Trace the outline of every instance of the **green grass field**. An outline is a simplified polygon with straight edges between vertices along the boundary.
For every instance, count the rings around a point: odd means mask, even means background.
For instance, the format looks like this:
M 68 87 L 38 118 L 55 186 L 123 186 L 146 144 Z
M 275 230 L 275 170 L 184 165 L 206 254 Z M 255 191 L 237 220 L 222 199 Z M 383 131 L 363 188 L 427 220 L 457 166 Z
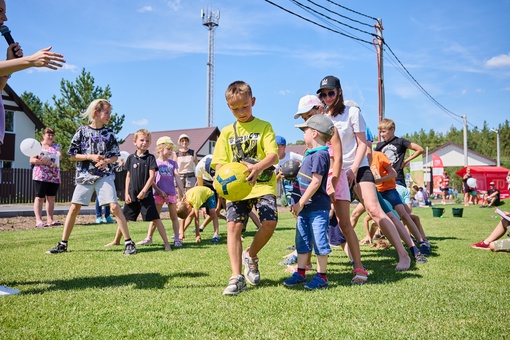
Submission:
M 71 236 L 68 253 L 47 256 L 46 251 L 60 240 L 62 228 L 6 232 L 0 233 L 0 284 L 21 290 L 20 295 L 0 296 L 0 339 L 81 338 L 119 339 L 123 338 L 258 339 L 375 338 L 382 339 L 407 338 L 503 339 L 507 337 L 510 312 L 510 254 L 471 249 L 469 245 L 486 237 L 497 223 L 492 209 L 464 208 L 463 218 L 453 218 L 451 208 L 458 206 L 447 205 L 444 218 L 434 218 L 431 209 L 413 209 L 420 216 L 433 247 L 429 262 L 404 272 L 395 272 L 396 256 L 394 249 L 382 250 L 361 246 L 363 262 L 370 272 L 369 282 L 362 286 L 351 286 L 352 267 L 341 250 L 335 248 L 329 259 L 329 290 L 307 292 L 303 288 L 285 289 L 280 282 L 289 276 L 279 264 L 294 239 L 294 218 L 287 212 L 281 212 L 277 232 L 260 254 L 261 285 L 250 288 L 239 296 L 227 297 L 221 295 L 230 275 L 224 221 L 220 225 L 222 241 L 216 245 L 211 244 L 212 226 L 206 227 L 201 244 L 192 243 L 194 233 L 187 230 L 188 241 L 183 248 L 165 253 L 160 237 L 155 235 L 155 245 L 140 248 L 136 256 L 122 256 L 122 247 L 106 248 L 102 246 L 112 240 L 115 232 L 115 225 L 76 226 Z M 132 238 L 137 242 L 146 236 L 147 223 L 129 223 Z M 244 243 L 247 247 L 254 234 L 254 226 L 249 224 Z M 357 224 L 358 237 L 362 234 L 362 226 Z M 171 230 L 169 220 L 164 220 L 167 230 Z M 501 210 L 509 210 L 507 201 Z

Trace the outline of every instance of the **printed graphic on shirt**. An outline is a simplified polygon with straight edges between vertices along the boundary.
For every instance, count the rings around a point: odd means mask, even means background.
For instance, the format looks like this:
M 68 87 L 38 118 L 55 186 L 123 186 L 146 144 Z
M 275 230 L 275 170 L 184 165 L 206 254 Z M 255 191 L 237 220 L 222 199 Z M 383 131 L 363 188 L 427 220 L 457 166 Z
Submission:
M 244 157 L 252 158 L 258 161 L 257 154 L 257 146 L 259 142 L 260 138 L 260 133 L 251 133 L 246 136 L 238 136 L 237 139 L 233 138 L 229 138 L 229 144 L 231 148 L 236 161 L 240 161 L 243 157 L 242 153 L 238 149 L 238 145 L 240 145 L 244 153 Z

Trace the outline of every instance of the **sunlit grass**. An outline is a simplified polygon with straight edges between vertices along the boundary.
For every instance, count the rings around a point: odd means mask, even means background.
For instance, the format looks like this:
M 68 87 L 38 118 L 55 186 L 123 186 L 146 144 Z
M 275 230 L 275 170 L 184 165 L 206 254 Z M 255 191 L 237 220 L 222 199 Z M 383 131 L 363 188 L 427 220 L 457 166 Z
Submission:
M 198 338 L 305 339 L 324 338 L 503 338 L 507 333 L 510 299 L 508 278 L 510 273 L 509 254 L 470 249 L 469 245 L 487 236 L 497 223 L 492 210 L 473 207 L 464 208 L 463 218 L 453 218 L 450 206 L 446 206 L 445 218 L 433 218 L 431 209 L 414 209 L 422 220 L 433 246 L 429 262 L 405 272 L 395 272 L 396 256 L 394 249 L 378 250 L 361 245 L 363 262 L 370 271 L 369 283 L 363 286 L 351 286 L 352 269 L 344 254 L 336 248 L 330 258 L 328 274 L 330 285 L 328 290 L 314 292 L 284 288 L 280 282 L 289 276 L 279 264 L 294 239 L 294 219 L 289 213 L 281 212 L 277 232 L 260 254 L 261 285 L 235 297 L 221 296 L 230 275 L 224 222 L 220 224 L 221 244 L 211 245 L 212 225 L 205 229 L 202 243 L 196 245 L 191 230 L 183 248 L 165 253 L 161 239 L 155 234 L 155 245 L 141 248 L 136 256 L 122 256 L 122 247 L 104 248 L 104 244 L 112 240 L 115 232 L 115 225 L 76 226 L 70 238 L 68 254 L 46 255 L 46 251 L 60 240 L 62 228 L 30 230 L 0 233 L 0 284 L 21 290 L 19 295 L 0 297 L 0 339 L 38 338 Z M 135 241 L 146 237 L 147 223 L 138 222 L 129 224 L 131 234 Z M 256 229 L 250 224 L 243 243 L 248 246 Z M 167 230 L 171 230 L 169 220 L 164 220 Z M 357 225 L 358 236 L 363 228 Z

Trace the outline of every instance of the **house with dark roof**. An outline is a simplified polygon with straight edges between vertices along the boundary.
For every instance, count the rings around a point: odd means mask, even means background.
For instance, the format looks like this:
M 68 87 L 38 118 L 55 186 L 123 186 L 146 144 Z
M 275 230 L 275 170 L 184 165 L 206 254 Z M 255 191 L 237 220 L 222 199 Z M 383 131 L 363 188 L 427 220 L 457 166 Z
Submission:
M 179 147 L 178 139 L 181 134 L 184 134 L 188 136 L 190 141 L 189 148 L 195 151 L 198 159 L 213 153 L 216 142 L 220 134 L 220 130 L 216 127 L 206 127 L 202 128 L 198 128 L 160 131 L 155 132 L 151 131 L 152 139 L 152 143 L 149 151 L 154 154 L 155 144 L 160 137 L 166 136 L 170 137 L 175 144 Z M 125 151 L 131 154 L 135 152 L 136 148 L 133 142 L 134 133 L 130 133 L 125 139 L 125 142 L 120 145 L 120 150 Z
M 0 168 L 30 168 L 28 157 L 22 154 L 18 145 L 26 138 L 34 138 L 36 130 L 44 129 L 44 124 L 22 100 L 8 84 L 7 84 L 2 92 L 2 98 L 6 116 L 5 121 L 6 130 L 3 145 L 1 146 L 0 159 Z

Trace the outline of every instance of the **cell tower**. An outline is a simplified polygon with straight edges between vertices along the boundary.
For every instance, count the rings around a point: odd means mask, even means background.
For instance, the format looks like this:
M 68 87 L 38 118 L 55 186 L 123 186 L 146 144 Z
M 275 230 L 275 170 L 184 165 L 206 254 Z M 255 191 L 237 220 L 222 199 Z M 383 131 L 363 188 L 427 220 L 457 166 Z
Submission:
M 202 20 L 202 24 L 209 30 L 208 36 L 209 40 L 208 47 L 207 77 L 207 126 L 211 127 L 213 123 L 213 104 L 214 82 L 214 30 L 219 24 L 220 12 L 218 11 L 206 10 L 205 12 L 202 8 L 201 14 Z

